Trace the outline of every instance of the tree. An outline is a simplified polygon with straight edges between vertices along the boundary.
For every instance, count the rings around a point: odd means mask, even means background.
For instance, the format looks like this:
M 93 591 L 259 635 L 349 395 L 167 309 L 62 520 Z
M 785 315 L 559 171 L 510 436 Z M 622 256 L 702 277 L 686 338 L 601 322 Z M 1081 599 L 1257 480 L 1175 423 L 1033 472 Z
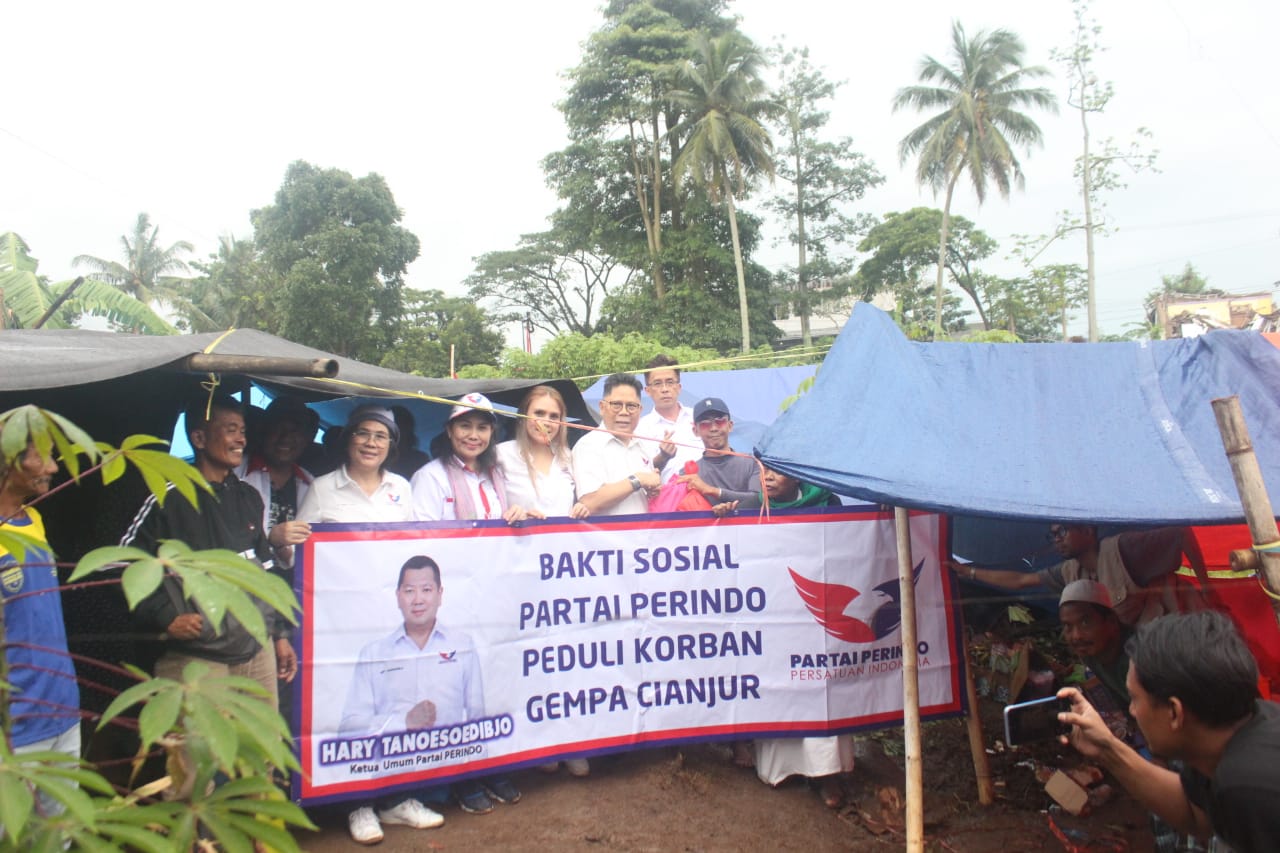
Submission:
M 901 162 L 918 155 L 916 175 L 919 184 L 946 191 L 937 254 L 935 331 L 941 332 L 942 299 L 951 203 L 956 184 L 963 173 L 968 172 L 980 205 L 985 199 L 989 179 L 1006 199 L 1013 184 L 1021 187 L 1026 183 L 1013 146 L 1039 145 L 1043 137 L 1037 124 L 1019 110 L 1031 106 L 1056 112 L 1056 98 L 1045 88 L 1022 88 L 1026 81 L 1049 74 L 1045 68 L 1022 66 L 1025 49 L 1020 39 L 1008 30 L 980 31 L 970 40 L 959 22 L 952 22 L 952 67 L 930 56 L 923 57 L 918 74 L 923 85 L 905 87 L 898 92 L 892 105 L 895 111 L 909 106 L 918 110 L 942 109 L 902 139 L 899 146 Z
M 992 327 L 1002 327 L 1028 341 L 1069 340 L 1067 325 L 1070 311 L 1085 304 L 1087 296 L 1085 270 L 1076 264 L 1056 264 L 1033 268 L 1024 278 L 1008 279 L 980 275 L 983 291 L 991 312 L 990 316 Z
M 13 231 L 0 235 L 0 328 L 72 328 L 83 314 L 103 317 L 114 325 L 153 334 L 174 334 L 176 330 L 148 306 L 106 282 L 81 278 L 52 284 L 44 277 L 37 274 L 38 264 L 24 240 Z
M 172 273 L 189 272 L 189 266 L 180 256 L 194 251 L 194 246 L 187 241 L 178 241 L 165 248 L 159 244 L 159 227 L 151 224 L 148 214 L 140 213 L 131 234 L 121 236 L 124 263 L 87 255 L 79 255 L 73 259 L 73 265 L 89 267 L 95 271 L 90 277 L 110 284 L 150 307 L 164 303 L 181 312 L 185 298 L 183 291 L 185 281 Z
M 773 176 L 772 139 L 759 120 L 775 106 L 765 98 L 766 87 L 759 74 L 765 59 L 753 44 L 734 32 L 712 39 L 702 34 L 697 41 L 697 60 L 686 61 L 679 71 L 682 88 L 670 92 L 671 100 L 687 110 L 688 139 L 673 167 L 677 182 L 688 176 L 705 189 L 712 201 L 723 201 L 728 212 L 736 271 L 743 353 L 750 351 L 750 326 L 745 277 L 734 198 L 745 193 L 748 179 L 758 174 Z
M 792 194 L 776 196 L 769 205 L 790 223 L 789 239 L 797 248 L 797 264 L 794 272 L 795 294 L 793 301 L 801 321 L 802 345 L 811 346 L 809 282 L 817 278 L 834 276 L 841 271 L 831 256 L 832 248 L 844 244 L 856 234 L 865 233 L 874 223 L 868 215 L 850 216 L 844 206 L 863 197 L 867 189 L 883 183 L 884 178 L 862 154 L 854 151 L 852 140 L 846 136 L 832 142 L 819 139 L 816 135 L 826 124 L 830 115 L 819 106 L 834 95 L 837 86 L 810 65 L 807 50 L 775 48 L 780 82 L 775 98 L 780 107 L 784 143 L 776 162 L 778 175 L 792 186 Z
M 553 335 L 574 331 L 589 336 L 595 332 L 601 303 L 609 295 L 610 287 L 625 287 L 632 277 L 631 269 L 619 268 L 620 261 L 601 246 L 594 228 L 573 218 L 571 212 L 562 210 L 553 215 L 551 230 L 522 236 L 516 249 L 490 252 L 474 259 L 475 270 L 466 281 L 472 301 L 493 304 L 499 322 L 523 321 L 527 318 L 535 326 Z
M 860 252 L 872 254 L 861 263 L 857 273 L 857 288 L 866 300 L 883 291 L 892 291 L 898 299 L 908 298 L 914 304 L 918 298 L 919 287 L 923 273 L 937 264 L 936 252 L 945 216 L 944 212 L 930 208 L 914 208 L 904 213 L 887 213 L 881 223 L 872 228 L 857 247 Z M 975 264 L 991 255 L 997 250 L 997 243 L 966 218 L 958 216 L 951 221 L 951 234 L 946 243 L 945 268 L 957 285 L 969 296 L 985 329 L 990 327 L 987 303 Z M 943 325 L 944 330 L 956 326 L 950 322 Z
M 301 160 L 290 165 L 274 204 L 251 212 L 255 242 L 266 270 L 280 279 L 276 305 L 281 317 L 282 336 L 337 353 L 376 362 L 396 338 L 403 313 L 403 279 L 408 265 L 419 255 L 419 239 L 398 224 L 403 215 L 384 179 L 375 173 L 358 179 L 339 169 L 321 169 Z
M 380 361 L 381 366 L 400 371 L 430 377 L 450 377 L 451 347 L 454 355 L 453 363 L 459 366 L 497 363 L 503 348 L 503 336 L 491 326 L 489 317 L 470 299 L 459 297 L 448 297 L 440 290 L 420 291 L 409 289 L 406 293 L 406 312 L 399 339 Z
M 275 771 L 300 770 L 286 723 L 262 698 L 262 688 L 235 677 L 214 677 L 200 662 L 189 665 L 180 682 L 133 672 L 138 682 L 117 696 L 101 717 L 99 729 L 141 703 L 135 726 L 140 740 L 139 765 L 153 750 L 165 754 L 170 775 L 153 783 L 131 778 L 128 786 L 118 792 L 102 775 L 86 766 L 69 764 L 62 752 L 14 753 L 10 745 L 8 658 L 0 654 L 0 718 L 4 723 L 0 745 L 0 821 L 6 830 L 0 846 L 6 850 L 62 851 L 66 846 L 88 850 L 135 849 L 149 851 L 195 849 L 199 833 L 202 847 L 248 851 L 259 841 L 279 851 L 298 851 L 289 827 L 315 828 L 299 807 L 289 802 L 272 778 Z M 83 556 L 69 580 L 103 584 L 104 569 L 119 583 L 131 608 L 157 588 L 167 572 L 183 577 L 185 588 L 216 629 L 229 612 L 261 643 L 269 642 L 262 615 L 250 596 L 257 597 L 296 623 L 297 601 L 287 583 L 241 556 L 224 551 L 192 551 L 179 541 L 167 541 L 154 556 L 136 548 L 106 546 Z M 155 447 L 156 438 L 128 436 L 118 448 L 96 442 L 74 424 L 55 413 L 29 405 L 0 413 L 0 447 L 10 463 L 31 444 L 45 459 L 55 456 L 73 477 L 35 502 L 97 474 L 107 486 L 133 467 L 157 500 L 196 500 L 196 490 L 210 488 L 195 468 Z M 22 564 L 35 540 L 10 530 L 0 530 L 0 546 Z M 62 815 L 43 815 L 34 808 L 34 790 L 65 805 Z M 188 797 L 157 799 L 162 792 L 182 789 L 185 773 L 194 774 Z M 5 622 L 0 618 L 0 646 L 5 645 Z M 230 780 L 214 788 L 216 773 Z M 189 763 L 179 759 L 180 753 L 196 758 Z
M 218 251 L 203 262 L 193 261 L 191 265 L 201 274 L 190 281 L 188 289 L 188 319 L 194 332 L 210 332 L 233 328 L 254 328 L 274 334 L 281 334 L 282 319 L 278 312 L 277 289 L 279 285 L 278 277 L 264 266 L 252 239 L 237 239 L 229 234 L 219 238 Z
M 1113 95 L 1112 83 L 1099 81 L 1092 68 L 1096 55 L 1103 50 L 1099 42 L 1100 27 L 1089 14 L 1087 0 L 1072 0 L 1075 25 L 1072 44 L 1066 49 L 1053 51 L 1052 57 L 1067 68 L 1069 86 L 1068 105 L 1079 113 L 1082 132 L 1082 153 L 1075 163 L 1075 177 L 1080 181 L 1083 210 L 1083 223 L 1064 211 L 1057 230 L 1048 243 L 1078 229 L 1084 231 L 1086 246 L 1088 334 L 1090 341 L 1098 341 L 1096 309 L 1096 272 L 1094 234 L 1105 229 L 1099 195 L 1103 191 L 1124 187 L 1115 166 L 1125 164 L 1136 171 L 1154 168 L 1156 152 L 1144 152 L 1138 143 L 1132 143 L 1127 151 L 1120 150 L 1111 139 L 1105 140 L 1101 154 L 1091 151 L 1089 114 L 1103 112 Z M 1139 129 L 1139 135 L 1150 136 L 1146 129 Z

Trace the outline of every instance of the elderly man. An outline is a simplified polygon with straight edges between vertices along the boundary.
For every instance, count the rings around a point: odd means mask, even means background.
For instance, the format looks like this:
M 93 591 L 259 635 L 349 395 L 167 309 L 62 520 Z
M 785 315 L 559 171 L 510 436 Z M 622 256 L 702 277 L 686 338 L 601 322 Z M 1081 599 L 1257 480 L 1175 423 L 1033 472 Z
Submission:
M 950 564 L 951 568 L 963 577 L 1015 591 L 1042 585 L 1060 593 L 1067 584 L 1079 579 L 1097 580 L 1107 588 L 1116 613 L 1124 625 L 1133 626 L 1147 622 L 1166 614 L 1203 608 L 1204 603 L 1200 593 L 1188 584 L 1180 583 L 1175 573 L 1181 564 L 1184 552 L 1205 589 L 1209 586 L 1202 557 L 1192 535 L 1183 528 L 1168 528 L 1124 533 L 1099 540 L 1096 526 L 1083 524 L 1054 524 L 1049 528 L 1048 539 L 1064 560 L 1056 565 L 1033 573 L 991 569 L 971 564 Z
M 591 515 L 612 515 L 640 514 L 648 512 L 648 498 L 659 489 L 661 482 L 645 443 L 633 435 L 640 416 L 640 382 L 632 374 L 613 374 L 606 379 L 600 407 L 603 429 L 590 432 L 579 440 L 572 452 L 574 475 L 580 502 L 588 508 Z
M 1153 754 L 1183 761 L 1180 773 L 1152 764 L 1114 735 L 1078 689 L 1065 688 L 1057 695 L 1071 702 L 1071 710 L 1058 718 L 1073 728 L 1065 741 L 1109 771 L 1134 797 L 1178 830 L 1204 838 L 1216 832 L 1238 853 L 1258 853 L 1280 849 L 1280 812 L 1274 807 L 1280 792 L 1280 707 L 1259 699 L 1257 665 L 1231 621 L 1220 613 L 1204 611 L 1157 619 L 1138 628 L 1132 645 L 1126 686 L 1131 698 L 1129 709 Z
M 640 418 L 635 432 L 637 436 L 653 440 L 656 451 L 653 457 L 654 467 L 661 473 L 664 484 L 683 470 L 685 463 L 701 456 L 701 444 L 694 430 L 693 408 L 680 403 L 681 382 L 676 360 L 669 355 L 659 354 L 648 363 L 645 375 L 645 389 L 653 401 L 655 409 Z
M 733 423 L 727 404 L 721 398 L 709 397 L 698 401 L 694 408 L 695 428 L 703 443 L 704 451 L 698 462 L 698 473 L 684 474 L 678 476 L 692 490 L 700 493 L 714 505 L 728 503 L 744 509 L 760 507 L 761 501 L 759 466 L 753 458 L 734 454 L 729 441 Z

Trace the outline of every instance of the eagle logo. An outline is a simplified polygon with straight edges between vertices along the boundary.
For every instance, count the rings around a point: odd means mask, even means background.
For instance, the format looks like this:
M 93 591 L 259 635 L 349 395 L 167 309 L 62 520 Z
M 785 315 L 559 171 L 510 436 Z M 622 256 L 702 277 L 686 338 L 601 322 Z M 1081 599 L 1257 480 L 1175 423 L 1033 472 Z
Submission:
M 865 595 L 852 587 L 833 583 L 824 583 L 806 578 L 788 567 L 796 589 L 807 609 L 828 634 L 840 640 L 852 643 L 868 643 L 883 638 L 899 626 L 901 620 L 899 580 L 895 579 L 878 585 Z M 917 583 L 924 564 L 923 558 L 912 570 L 912 585 Z

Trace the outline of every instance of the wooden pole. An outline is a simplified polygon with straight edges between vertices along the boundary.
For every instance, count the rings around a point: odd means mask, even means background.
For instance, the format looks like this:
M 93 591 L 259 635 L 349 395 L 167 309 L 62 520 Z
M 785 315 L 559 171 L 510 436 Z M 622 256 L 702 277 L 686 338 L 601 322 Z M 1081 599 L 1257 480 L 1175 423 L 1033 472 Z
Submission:
M 1238 397 L 1232 396 L 1211 401 L 1224 447 L 1229 460 L 1254 545 L 1260 546 L 1276 543 L 1280 537 L 1272 507 L 1251 442 Z M 1265 581 L 1265 586 L 1271 593 L 1269 599 L 1278 622 L 1280 622 L 1280 601 L 1275 597 L 1280 588 L 1280 553 L 1260 551 L 1260 575 Z
M 177 368 L 182 371 L 196 373 L 239 373 L 281 376 L 295 376 L 311 378 L 332 378 L 337 376 L 339 367 L 337 359 L 313 359 L 264 356 L 228 355 L 199 353 L 190 355 L 177 363 Z
M 906 850 L 910 853 L 924 853 L 923 817 L 923 783 L 918 668 L 918 650 L 915 589 L 912 574 L 913 564 L 908 509 L 895 506 L 895 524 L 899 573 L 902 649 L 903 654 L 904 740 L 906 763 Z
M 963 622 L 963 614 L 957 604 L 957 617 L 960 621 L 963 640 L 961 649 L 964 656 L 965 687 L 969 711 L 966 720 L 966 724 L 978 791 L 979 804 L 990 807 L 995 801 L 993 780 L 986 749 L 973 673 L 972 659 L 969 653 L 969 646 Z

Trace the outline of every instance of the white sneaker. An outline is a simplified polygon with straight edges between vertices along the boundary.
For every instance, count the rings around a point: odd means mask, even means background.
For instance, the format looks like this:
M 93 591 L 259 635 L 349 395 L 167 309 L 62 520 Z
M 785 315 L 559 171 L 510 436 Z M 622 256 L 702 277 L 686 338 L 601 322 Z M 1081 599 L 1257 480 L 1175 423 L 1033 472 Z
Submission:
M 430 809 L 417 800 L 411 798 L 403 801 L 391 809 L 378 811 L 378 816 L 383 823 L 390 825 L 402 825 L 417 829 L 426 829 L 441 826 L 444 822 L 444 817 L 438 813 Z
M 590 767 L 587 759 L 569 759 L 564 762 L 570 775 L 576 777 L 582 778 L 588 776 L 590 772 Z
M 349 829 L 351 837 L 355 842 L 366 845 L 372 845 L 380 843 L 384 837 L 378 818 L 371 807 L 363 807 L 349 813 Z

